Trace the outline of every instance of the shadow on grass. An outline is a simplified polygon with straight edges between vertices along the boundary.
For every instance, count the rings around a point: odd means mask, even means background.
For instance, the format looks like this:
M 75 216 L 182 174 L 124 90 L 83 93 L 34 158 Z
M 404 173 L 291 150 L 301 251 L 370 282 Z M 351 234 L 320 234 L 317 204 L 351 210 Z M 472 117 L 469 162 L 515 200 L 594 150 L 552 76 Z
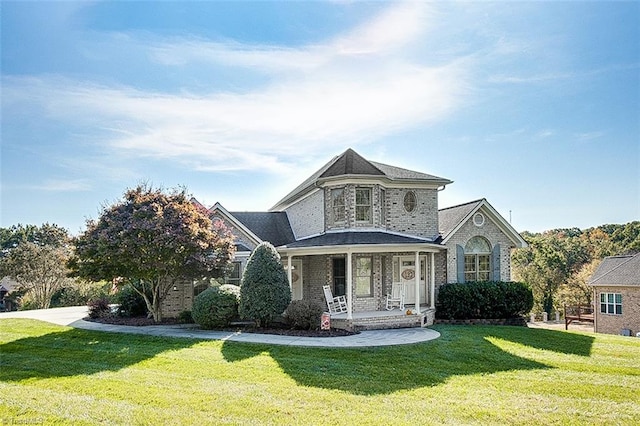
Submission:
M 551 368 L 545 364 L 511 354 L 491 343 L 487 338 L 494 337 L 536 347 L 542 349 L 570 354 L 589 355 L 593 337 L 544 330 L 534 330 L 516 327 L 476 327 L 442 326 L 437 328 L 441 335 L 439 339 L 421 344 L 404 346 L 351 349 L 323 349 L 240 344 L 233 342 L 225 342 L 222 347 L 223 355 L 228 362 L 240 361 L 267 352 L 276 360 L 283 370 L 300 385 L 339 390 L 360 395 L 387 394 L 400 390 L 439 385 L 454 376 L 490 374 L 503 371 L 545 369 Z
M 89 375 L 104 371 L 116 371 L 154 357 L 162 352 L 181 349 L 192 346 L 194 342 L 189 339 L 176 339 L 91 331 L 78 329 L 48 332 L 45 330 L 59 330 L 59 326 L 42 323 L 43 327 L 33 327 L 34 330 L 39 329 L 38 335 L 20 338 L 0 345 L 0 381 L 18 381 L 30 378 L 41 378 L 64 377 L 78 375 Z
M 498 338 L 542 350 L 546 350 L 569 355 L 590 356 L 594 340 L 593 336 L 543 329 L 527 329 L 523 330 L 519 327 L 494 327 L 486 329 L 489 336 Z

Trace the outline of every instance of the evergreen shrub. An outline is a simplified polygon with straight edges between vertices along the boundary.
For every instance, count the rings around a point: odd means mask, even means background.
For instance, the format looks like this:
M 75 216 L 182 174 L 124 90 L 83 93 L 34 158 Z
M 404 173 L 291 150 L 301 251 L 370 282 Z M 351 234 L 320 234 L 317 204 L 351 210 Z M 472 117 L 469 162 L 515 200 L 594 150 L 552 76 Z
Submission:
M 125 284 L 118 292 L 116 295 L 116 303 L 119 304 L 118 311 L 118 315 L 122 317 L 133 317 L 146 316 L 148 313 L 147 305 L 142 295 L 137 292 L 133 287 L 136 284 Z
M 233 318 L 237 316 L 238 308 L 238 301 L 235 294 L 227 288 L 226 289 L 221 287 L 212 287 L 205 290 L 196 297 L 193 304 L 191 315 L 194 321 L 204 329 L 210 329 L 228 326 Z
M 284 315 L 285 319 L 289 325 L 297 329 L 312 330 L 320 328 L 321 316 L 324 311 L 323 305 L 316 301 L 300 300 L 295 300 L 290 303 L 286 310 Z
M 263 242 L 257 246 L 252 253 L 243 274 L 240 296 L 239 313 L 242 318 L 255 321 L 258 327 L 264 327 L 282 314 L 291 301 L 291 292 L 287 276 L 276 249 L 269 242 Z
M 526 284 L 518 282 L 472 282 L 470 283 L 462 283 L 446 284 L 440 287 L 436 307 L 436 317 L 440 319 L 486 319 L 513 318 L 527 314 L 533 308 L 533 294 L 531 288 Z

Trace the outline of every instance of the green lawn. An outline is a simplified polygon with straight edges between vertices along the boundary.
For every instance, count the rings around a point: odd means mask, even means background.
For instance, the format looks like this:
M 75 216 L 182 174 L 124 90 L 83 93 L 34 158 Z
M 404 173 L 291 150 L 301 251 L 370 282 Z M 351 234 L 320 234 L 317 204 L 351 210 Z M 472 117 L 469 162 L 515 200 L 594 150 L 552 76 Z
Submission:
M 0 319 L 0 424 L 22 423 L 93 424 L 362 424 L 640 424 L 640 339 L 514 327 L 487 327 L 437 326 L 443 337 L 434 341 L 409 346 L 363 349 L 314 349 L 91 332 L 30 320 Z

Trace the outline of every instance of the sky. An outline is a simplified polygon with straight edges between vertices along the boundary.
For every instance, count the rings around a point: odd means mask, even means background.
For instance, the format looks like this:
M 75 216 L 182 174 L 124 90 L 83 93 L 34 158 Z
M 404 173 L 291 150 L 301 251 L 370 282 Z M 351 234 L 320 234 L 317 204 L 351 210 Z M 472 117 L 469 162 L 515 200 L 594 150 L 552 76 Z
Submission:
M 423 2 L 295 1 L 111 2 L 1 1 L 1 152 L 0 225 L 56 223 L 76 235 L 84 230 L 87 219 L 98 219 L 102 208 L 120 200 L 127 189 L 145 183 L 168 189 L 183 187 L 207 207 L 219 202 L 229 211 L 266 211 L 326 162 L 350 148 L 370 160 L 444 177 L 455 181 L 438 194 L 440 208 L 485 198 L 519 231 L 537 232 L 558 228 L 582 228 L 640 220 L 640 2 L 551 2 Z

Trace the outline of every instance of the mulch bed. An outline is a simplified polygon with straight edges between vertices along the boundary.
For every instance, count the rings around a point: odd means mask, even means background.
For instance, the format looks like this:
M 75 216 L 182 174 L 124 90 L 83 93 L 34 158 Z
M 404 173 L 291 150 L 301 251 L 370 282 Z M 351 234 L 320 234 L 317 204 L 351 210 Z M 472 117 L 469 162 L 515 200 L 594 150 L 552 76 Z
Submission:
M 250 333 L 271 334 L 278 335 L 302 337 L 336 337 L 353 335 L 358 333 L 340 329 L 320 330 L 298 330 L 289 328 L 284 324 L 278 324 L 268 328 L 258 328 L 251 324 L 245 324 L 241 325 L 235 325 L 229 328 L 222 329 L 219 331 L 240 331 Z M 110 316 L 99 318 L 83 318 L 87 321 L 96 322 L 107 324 L 133 326 L 171 325 L 181 324 L 176 318 L 167 318 L 160 322 L 154 322 L 153 318 L 141 317 L 124 317 Z

